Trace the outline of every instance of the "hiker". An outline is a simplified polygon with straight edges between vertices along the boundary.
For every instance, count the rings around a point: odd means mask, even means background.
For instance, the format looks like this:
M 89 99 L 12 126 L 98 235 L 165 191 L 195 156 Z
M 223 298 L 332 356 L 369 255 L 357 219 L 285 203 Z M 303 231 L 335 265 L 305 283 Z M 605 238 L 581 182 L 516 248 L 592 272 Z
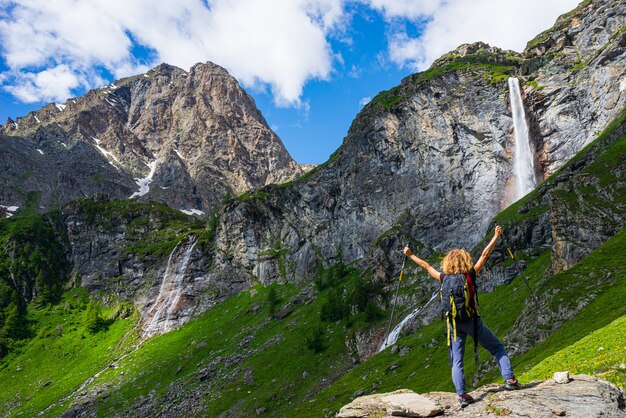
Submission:
M 501 374 L 505 381 L 505 389 L 510 390 L 519 389 L 520 385 L 514 375 L 510 360 L 503 344 L 482 321 L 478 313 L 478 308 L 475 283 L 477 274 L 481 271 L 494 248 L 498 239 L 502 233 L 501 226 L 496 226 L 494 236 L 483 251 L 478 261 L 474 265 L 470 253 L 460 249 L 454 249 L 448 252 L 444 258 L 441 265 L 443 272 L 436 270 L 425 261 L 414 255 L 409 248 L 405 247 L 403 251 L 414 263 L 423 268 L 434 278 L 442 282 L 440 295 L 442 303 L 442 310 L 446 322 L 452 377 L 460 405 L 464 407 L 475 401 L 466 391 L 466 384 L 463 365 L 465 346 L 468 335 L 474 338 L 475 359 L 477 359 L 476 341 L 497 359 Z

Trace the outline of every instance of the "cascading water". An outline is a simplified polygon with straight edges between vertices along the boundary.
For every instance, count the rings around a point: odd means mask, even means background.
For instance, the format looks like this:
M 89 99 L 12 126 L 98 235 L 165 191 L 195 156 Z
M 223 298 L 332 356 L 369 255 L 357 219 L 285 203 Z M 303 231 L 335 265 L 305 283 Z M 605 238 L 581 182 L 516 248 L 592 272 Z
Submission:
M 146 313 L 142 322 L 145 324 L 143 328 L 143 335 L 147 338 L 156 334 L 166 332 L 174 328 L 176 321 L 172 320 L 172 314 L 176 311 L 180 297 L 184 287 L 183 281 L 192 253 L 197 241 L 193 236 L 186 244 L 182 257 L 175 259 L 178 248 L 183 242 L 182 240 L 170 254 L 167 263 L 163 279 L 158 296 L 152 307 Z
M 515 140 L 514 172 L 516 183 L 512 201 L 518 200 L 532 190 L 536 186 L 535 171 L 532 153 L 530 147 L 528 126 L 526 122 L 526 117 L 518 79 L 511 76 L 508 80 L 514 128 Z
M 438 294 L 438 291 L 432 294 L 432 296 L 428 302 L 424 305 L 415 309 L 400 322 L 390 333 L 380 347 L 378 351 L 379 352 L 392 345 L 397 341 L 402 330 L 405 324 L 413 318 L 420 313 L 435 299 Z

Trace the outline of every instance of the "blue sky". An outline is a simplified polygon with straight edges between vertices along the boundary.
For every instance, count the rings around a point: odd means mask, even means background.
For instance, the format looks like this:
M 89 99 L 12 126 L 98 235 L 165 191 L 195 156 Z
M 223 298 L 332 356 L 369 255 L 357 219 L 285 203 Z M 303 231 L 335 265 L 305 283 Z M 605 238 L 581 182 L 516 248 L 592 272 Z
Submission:
M 296 161 L 303 163 L 322 163 L 341 144 L 353 119 L 367 99 L 398 84 L 407 75 L 427 68 L 434 59 L 463 43 L 481 40 L 505 49 L 522 50 L 528 40 L 552 25 L 557 17 L 576 6 L 577 0 L 510 0 L 506 2 L 499 0 L 178 0 L 165 3 L 148 0 L 36 0 L 22 1 L 0 0 L 0 122 L 23 115 L 52 101 L 60 103 L 124 76 L 141 73 L 163 61 L 187 69 L 197 62 L 212 61 L 225 67 L 255 99 L 270 126 L 277 132 Z

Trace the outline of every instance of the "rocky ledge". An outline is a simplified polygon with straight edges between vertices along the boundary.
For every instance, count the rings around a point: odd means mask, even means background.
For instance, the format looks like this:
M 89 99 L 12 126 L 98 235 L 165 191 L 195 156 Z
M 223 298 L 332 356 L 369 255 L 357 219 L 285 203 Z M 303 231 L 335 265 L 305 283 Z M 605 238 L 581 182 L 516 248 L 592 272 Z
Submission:
M 505 415 L 511 417 L 548 417 L 561 416 L 587 418 L 596 416 L 611 417 L 626 417 L 626 397 L 623 389 L 606 381 L 586 375 L 576 375 L 570 376 L 565 372 L 556 374 L 553 379 L 523 385 L 522 389 L 515 391 L 506 391 L 500 385 L 486 385 L 470 393 L 477 401 L 462 410 L 459 405 L 455 394 L 446 392 L 433 392 L 419 395 L 412 391 L 404 389 L 393 392 L 360 397 L 342 408 L 337 417 L 342 418 L 398 417 L 428 417 L 433 416 L 456 417 L 488 417 Z

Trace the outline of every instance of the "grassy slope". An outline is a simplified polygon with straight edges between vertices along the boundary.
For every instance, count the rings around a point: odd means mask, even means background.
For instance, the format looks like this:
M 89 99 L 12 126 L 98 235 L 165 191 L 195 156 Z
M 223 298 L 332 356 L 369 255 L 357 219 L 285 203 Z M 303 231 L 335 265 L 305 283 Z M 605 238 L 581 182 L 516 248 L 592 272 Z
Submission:
M 38 336 L 24 342 L 0 362 L 0 409 L 14 415 L 20 413 L 24 416 L 32 416 L 71 392 L 88 378 L 107 365 L 124 348 L 119 345 L 124 341 L 124 335 L 132 329 L 136 318 L 119 319 L 110 324 L 107 330 L 94 335 L 85 330 L 84 319 L 88 298 L 85 291 L 75 290 L 66 293 L 59 305 L 29 310 L 28 318 L 36 330 Z M 114 309 L 104 309 L 104 316 L 112 314 Z
M 98 402 L 98 415 L 107 416 L 113 411 L 130 410 L 137 398 L 154 390 L 160 399 L 167 393 L 169 385 L 204 391 L 206 395 L 204 403 L 210 416 L 228 412 L 234 404 L 245 415 L 261 406 L 280 416 L 287 413 L 294 405 L 303 403 L 328 379 L 337 379 L 350 365 L 344 338 L 346 332 L 342 323 L 319 322 L 319 309 L 325 299 L 323 294 L 310 304 L 296 305 L 292 314 L 283 320 L 270 320 L 266 304 L 268 288 L 256 286 L 232 298 L 177 330 L 146 342 L 117 363 L 119 367 L 106 369 L 91 385 L 113 385 L 116 389 L 112 395 Z M 53 329 L 57 323 L 67 324 L 60 336 L 47 336 L 44 332 L 4 359 L 0 377 L 0 404 L 12 414 L 25 413 L 30 416 L 72 392 L 85 380 L 120 356 L 124 350 L 114 350 L 124 334 L 132 330 L 133 319 L 116 321 L 107 331 L 93 335 L 86 333 L 83 326 L 84 307 L 67 310 L 61 305 L 40 310 L 33 314 L 43 330 Z M 323 328 L 325 351 L 316 354 L 305 346 L 307 338 L 316 327 Z M 279 296 L 279 308 L 298 293 L 299 289 L 291 285 L 274 286 Z M 199 382 L 197 370 L 213 362 L 217 365 L 217 378 Z M 236 354 L 247 355 L 241 364 L 236 362 L 223 367 L 226 358 Z M 69 406 L 69 401 L 47 412 L 46 416 L 57 416 Z M 243 378 L 244 369 L 251 369 L 255 383 L 247 384 Z M 249 335 L 252 339 L 244 349 L 238 345 Z M 128 352 L 130 343 L 137 340 L 135 334 L 124 343 Z M 24 405 L 20 407 L 11 400 L 18 398 Z M 38 382 L 53 381 L 45 388 Z
M 571 373 L 580 374 L 594 374 L 618 384 L 622 387 L 626 387 L 626 345 L 626 316 L 624 315 L 609 324 L 593 332 L 584 338 L 548 357 L 536 365 L 522 376 L 523 380 L 540 379 L 546 379 L 552 376 L 554 372 L 567 370 Z

